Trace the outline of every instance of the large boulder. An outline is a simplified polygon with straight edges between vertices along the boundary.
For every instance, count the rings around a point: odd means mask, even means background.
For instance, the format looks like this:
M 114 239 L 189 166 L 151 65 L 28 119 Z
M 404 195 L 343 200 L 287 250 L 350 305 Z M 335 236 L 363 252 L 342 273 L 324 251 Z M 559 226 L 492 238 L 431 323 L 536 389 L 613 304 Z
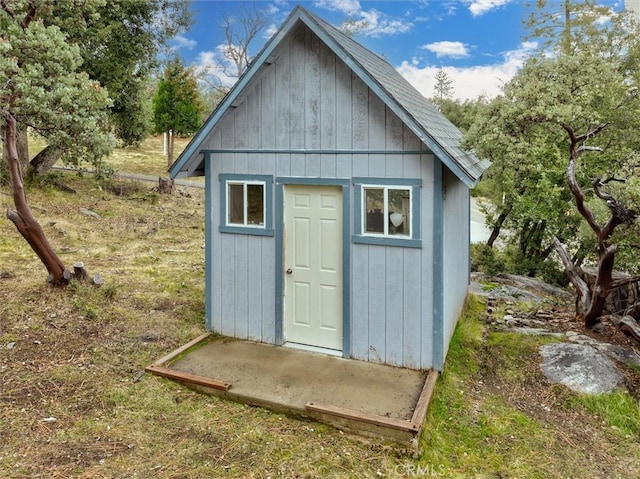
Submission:
M 577 392 L 589 394 L 596 394 L 612 392 L 624 384 L 624 376 L 607 356 L 589 345 L 583 344 L 555 343 L 541 346 L 539 350 L 542 357 L 542 370 L 545 376 L 552 382 L 562 384 Z

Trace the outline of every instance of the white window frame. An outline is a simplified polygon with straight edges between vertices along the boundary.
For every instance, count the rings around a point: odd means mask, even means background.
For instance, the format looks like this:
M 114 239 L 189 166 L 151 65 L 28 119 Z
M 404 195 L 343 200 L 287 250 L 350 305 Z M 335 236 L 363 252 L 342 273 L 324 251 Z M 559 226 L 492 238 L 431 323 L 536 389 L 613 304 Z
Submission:
M 399 247 L 422 248 L 421 201 L 422 180 L 418 178 L 393 178 L 353 177 L 352 181 L 354 188 L 354 230 L 352 236 L 352 242 L 356 244 L 363 244 Z M 396 189 L 409 191 L 409 204 L 408 217 L 404 219 L 409 222 L 408 234 L 398 234 L 392 235 L 388 234 L 389 227 L 388 223 L 388 191 Z M 368 188 L 384 189 L 384 209 L 383 216 L 385 224 L 383 233 L 365 232 L 367 210 L 365 192 Z
M 219 176 L 219 212 L 220 218 L 219 231 L 223 233 L 257 235 L 274 236 L 273 221 L 273 177 L 268 175 L 242 174 L 221 174 Z M 257 185 L 262 186 L 263 194 L 263 224 L 254 224 L 248 223 L 248 186 Z M 243 205 L 244 211 L 243 218 L 243 223 L 230 223 L 229 189 L 230 185 L 243 185 Z
M 233 227 L 241 227 L 265 229 L 267 221 L 266 194 L 266 181 L 260 181 L 228 180 L 225 183 L 226 206 L 225 221 L 225 225 Z M 248 223 L 248 209 L 249 205 L 248 200 L 248 186 L 257 185 L 262 186 L 263 207 L 262 224 L 254 224 Z M 239 223 L 231 222 L 230 217 L 230 198 L 230 185 L 241 185 L 243 188 L 243 223 Z
M 412 238 L 413 227 L 413 188 L 409 186 L 397 185 L 367 184 L 363 184 L 361 190 L 361 205 L 362 205 L 360 230 L 364 236 L 370 236 L 384 238 Z M 402 190 L 408 192 L 409 196 L 408 215 L 406 219 L 408 226 L 408 233 L 400 234 L 389 234 L 389 207 L 388 196 L 389 190 Z M 366 231 L 366 219 L 367 215 L 366 204 L 366 191 L 372 189 L 383 189 L 383 233 L 373 232 Z

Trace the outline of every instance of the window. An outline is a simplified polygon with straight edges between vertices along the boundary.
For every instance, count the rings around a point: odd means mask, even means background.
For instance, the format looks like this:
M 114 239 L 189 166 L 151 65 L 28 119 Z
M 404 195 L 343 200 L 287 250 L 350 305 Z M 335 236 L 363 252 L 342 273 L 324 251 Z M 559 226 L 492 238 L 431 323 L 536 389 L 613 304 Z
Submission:
M 265 186 L 263 182 L 227 182 L 227 224 L 232 225 L 238 225 L 254 227 L 264 227 L 265 215 Z
M 357 243 L 378 244 L 394 246 L 421 247 L 419 220 L 420 205 L 419 204 L 420 180 L 404 179 L 361 178 L 354 179 L 355 187 L 355 222 L 353 242 Z
M 220 175 L 221 189 L 221 223 L 220 232 L 265 235 L 273 235 L 271 216 L 272 178 L 268 176 L 258 175 Z
M 388 236 L 411 236 L 411 189 L 406 187 L 367 186 L 363 188 L 365 214 L 363 214 L 364 225 L 363 234 L 370 234 Z

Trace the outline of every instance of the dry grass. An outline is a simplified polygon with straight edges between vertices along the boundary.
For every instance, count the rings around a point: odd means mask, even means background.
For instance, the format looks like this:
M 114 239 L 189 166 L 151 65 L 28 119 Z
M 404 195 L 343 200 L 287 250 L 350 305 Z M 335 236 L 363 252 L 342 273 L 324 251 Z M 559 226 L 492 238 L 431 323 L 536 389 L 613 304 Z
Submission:
M 324 426 L 198 394 L 169 381 L 147 375 L 136 381 L 142 368 L 203 332 L 203 198 L 201 189 L 188 189 L 171 196 L 159 196 L 149 185 L 123 184 L 98 185 L 90 178 L 66 174 L 60 176 L 76 193 L 64 193 L 54 189 L 29 191 L 31 203 L 52 244 L 67 264 L 83 260 L 90 274 L 101 273 L 107 282 L 100 288 L 74 283 L 64 290 L 47 287 L 45 269 L 6 219 L 0 219 L 0 352 L 0 478 L 131 477 L 188 478 L 215 477 L 375 477 L 378 471 L 392 470 L 398 462 L 398 449 L 365 443 Z M 0 195 L 4 208 L 11 206 L 5 186 Z M 81 213 L 82 207 L 99 214 L 99 219 Z
M 7 478 L 237 478 L 516 477 L 606 477 L 607 470 L 617 477 L 637 477 L 640 472 L 640 433 L 633 428 L 622 432 L 612 427 L 605 408 L 582 404 L 576 396 L 543 383 L 537 373 L 535 344 L 504 338 L 488 347 L 478 309 L 472 309 L 452 343 L 446 374 L 439 382 L 421 444 L 425 450 L 419 457 L 399 446 L 356 439 L 330 427 L 199 394 L 167 380 L 140 374 L 146 365 L 203 333 L 204 237 L 202 190 L 181 188 L 173 196 L 160 196 L 148 185 L 117 181 L 99 185 L 90 178 L 60 173 L 60 179 L 77 192 L 69 194 L 50 187 L 29 190 L 30 204 L 54 247 L 67 264 L 83 260 L 91 274 L 100 273 L 107 279 L 101 289 L 73 282 L 67 289 L 52 289 L 45 283 L 46 271 L 6 218 L 0 218 L 0 443 L 0 477 Z M 12 206 L 6 186 L 0 186 L 0 207 Z M 527 368 L 515 375 L 521 364 L 508 358 L 526 358 Z M 139 165 L 122 152 L 122 165 Z M 552 406 L 552 413 L 541 412 L 541 401 Z M 100 215 L 99 219 L 80 212 L 83 207 Z
M 138 146 L 116 149 L 108 159 L 108 163 L 112 166 L 119 172 L 127 172 L 158 177 L 158 176 L 167 177 L 167 168 L 168 170 L 167 158 L 163 151 L 163 140 L 162 136 L 154 136 L 146 139 Z M 191 138 L 175 138 L 174 159 L 183 151 L 190 139 Z

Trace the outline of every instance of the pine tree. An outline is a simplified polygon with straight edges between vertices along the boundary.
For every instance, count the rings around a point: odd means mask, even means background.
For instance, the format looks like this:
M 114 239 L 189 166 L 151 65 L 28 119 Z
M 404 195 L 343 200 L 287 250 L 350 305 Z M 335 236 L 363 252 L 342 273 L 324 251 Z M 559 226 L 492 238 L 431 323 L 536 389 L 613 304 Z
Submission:
M 194 133 L 201 125 L 202 102 L 199 97 L 196 80 L 192 70 L 185 67 L 176 56 L 165 68 L 164 75 L 160 81 L 155 95 L 153 99 L 153 119 L 155 127 L 155 133 L 168 133 L 168 164 L 170 167 L 173 162 L 174 136 L 186 136 Z
M 454 89 L 452 85 L 453 81 L 441 67 L 434 77 L 436 82 L 434 86 L 434 96 L 432 100 L 438 109 L 438 110 L 443 111 L 443 104 L 445 100 L 449 100 L 453 98 Z

